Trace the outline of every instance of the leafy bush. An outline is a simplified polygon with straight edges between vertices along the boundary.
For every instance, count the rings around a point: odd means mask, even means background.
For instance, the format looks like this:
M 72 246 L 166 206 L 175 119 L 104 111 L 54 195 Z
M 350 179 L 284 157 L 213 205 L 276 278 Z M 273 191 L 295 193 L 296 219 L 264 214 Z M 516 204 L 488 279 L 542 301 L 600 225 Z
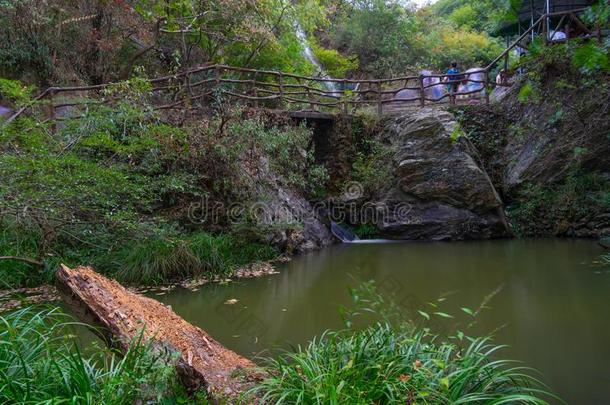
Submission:
M 312 49 L 317 59 L 329 75 L 332 77 L 340 78 L 347 77 L 349 73 L 355 72 L 359 66 L 358 60 L 356 56 L 346 57 L 340 54 L 337 50 L 331 49 L 326 49 L 315 43 L 312 44 Z
M 134 340 L 124 355 L 115 351 L 101 352 L 89 358 L 84 357 L 78 345 L 78 340 L 72 331 L 75 325 L 70 318 L 56 309 L 37 309 L 31 307 L 0 316 L 0 403 L 43 403 L 122 404 L 150 401 L 156 403 L 178 397 L 184 397 L 183 389 L 179 386 L 172 363 L 172 358 L 166 354 L 155 354 L 149 344 L 139 339 Z
M 265 198 L 267 180 L 312 195 L 321 195 L 328 177 L 325 168 L 314 163 L 314 155 L 309 148 L 312 133 L 305 127 L 279 121 L 275 124 L 266 123 L 261 117 L 247 116 L 240 110 L 225 112 L 207 121 L 178 127 L 163 123 L 148 107 L 149 82 L 138 78 L 116 85 L 107 91 L 109 96 L 128 91 L 132 95 L 114 106 L 90 106 L 81 119 L 64 121 L 55 135 L 48 126 L 27 117 L 19 118 L 0 133 L 0 209 L 4 215 L 0 224 L 0 242 L 11 255 L 33 258 L 46 264 L 42 273 L 23 263 L 0 261 L 0 270 L 3 280 L 13 286 L 28 286 L 49 280 L 57 263 L 63 261 L 70 265 L 89 264 L 124 281 L 158 283 L 209 273 L 226 275 L 249 260 L 266 260 L 276 256 L 277 250 L 268 245 L 268 229 L 252 229 L 236 238 L 237 230 L 224 211 L 200 228 L 195 228 L 190 209 L 204 199 L 230 206 L 233 202 L 247 203 Z
M 519 102 L 523 104 L 531 103 L 535 103 L 539 101 L 539 93 L 536 87 L 532 83 L 528 82 L 521 87 L 519 91 L 518 98 Z
M 605 72 L 610 72 L 610 59 L 608 55 L 610 44 L 605 47 L 592 43 L 588 43 L 576 49 L 572 57 L 572 62 L 574 66 L 584 73 Z
M 4 100 L 12 102 L 19 106 L 26 104 L 31 98 L 32 88 L 24 85 L 18 81 L 11 80 L 0 78 L 0 101 Z
M 369 139 L 365 139 L 363 143 L 363 148 L 357 152 L 355 160 L 353 164 L 352 179 L 362 184 L 365 190 L 370 191 L 375 189 L 381 184 L 385 182 L 389 176 L 389 168 L 386 160 L 391 152 L 390 148 L 375 140 Z

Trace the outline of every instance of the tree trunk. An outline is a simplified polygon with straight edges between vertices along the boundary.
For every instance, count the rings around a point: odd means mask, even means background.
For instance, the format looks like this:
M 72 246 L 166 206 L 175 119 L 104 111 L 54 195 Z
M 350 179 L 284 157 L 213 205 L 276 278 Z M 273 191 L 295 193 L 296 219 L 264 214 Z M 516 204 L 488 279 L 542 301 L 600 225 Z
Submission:
M 176 367 L 179 375 L 185 385 L 191 390 L 205 388 L 211 401 L 219 402 L 236 400 L 239 395 L 251 387 L 252 382 L 261 377 L 254 372 L 254 363 L 226 348 L 201 329 L 190 324 L 176 314 L 168 307 L 157 301 L 129 291 L 115 281 L 107 279 L 88 267 L 69 268 L 62 264 L 57 276 L 59 290 L 63 297 L 82 321 L 100 325 L 104 328 L 100 333 L 105 340 L 125 351 L 130 342 L 142 332 L 144 338 L 151 340 L 154 348 L 180 353 Z

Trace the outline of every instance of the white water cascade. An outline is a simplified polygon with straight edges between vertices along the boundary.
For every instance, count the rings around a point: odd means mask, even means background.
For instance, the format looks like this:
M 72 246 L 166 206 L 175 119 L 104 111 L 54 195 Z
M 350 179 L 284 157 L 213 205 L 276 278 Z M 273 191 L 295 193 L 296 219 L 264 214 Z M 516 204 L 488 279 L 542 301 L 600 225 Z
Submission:
M 311 62 L 319 71 L 322 79 L 332 79 L 326 72 L 315 56 L 308 42 L 306 34 L 298 23 L 297 23 L 295 27 L 296 31 L 296 35 L 300 42 L 303 48 L 303 56 Z M 327 90 L 334 93 L 341 93 L 337 86 L 335 82 L 329 81 L 322 82 Z

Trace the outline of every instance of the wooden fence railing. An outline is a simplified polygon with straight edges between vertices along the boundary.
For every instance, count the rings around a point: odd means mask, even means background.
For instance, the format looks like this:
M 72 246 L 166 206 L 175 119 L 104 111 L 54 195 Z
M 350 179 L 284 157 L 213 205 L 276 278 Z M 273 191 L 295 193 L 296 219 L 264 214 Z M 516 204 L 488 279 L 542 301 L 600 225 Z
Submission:
M 372 108 L 382 115 L 388 106 L 394 108 L 409 104 L 422 106 L 433 103 L 459 103 L 462 98 L 475 97 L 488 102 L 489 83 L 487 70 L 483 69 L 472 72 L 484 75 L 484 80 L 469 79 L 469 84 L 478 87 L 472 90 L 452 93 L 446 91 L 447 86 L 442 80 L 450 80 L 455 76 L 463 77 L 467 74 L 449 75 L 406 76 L 387 79 L 367 79 L 363 80 L 318 78 L 273 71 L 242 68 L 223 65 L 208 65 L 170 76 L 161 77 L 150 80 L 151 89 L 150 100 L 155 110 L 194 109 L 216 103 L 240 101 L 251 106 L 287 110 L 306 110 L 347 114 L 363 107 Z M 90 86 L 50 87 L 35 98 L 36 102 L 46 101 L 47 114 L 51 120 L 58 121 L 76 118 L 92 105 L 101 104 L 112 104 L 118 100 L 110 89 L 118 85 L 110 83 Z M 8 120 L 12 120 L 28 107 L 24 107 Z M 437 97 L 432 89 L 437 89 Z
M 582 24 L 577 15 L 581 10 L 567 12 L 544 14 L 500 55 L 485 67 L 454 75 L 438 74 L 415 75 L 385 79 L 336 79 L 304 76 L 268 70 L 262 70 L 219 65 L 210 65 L 196 68 L 173 75 L 151 79 L 152 92 L 150 99 L 155 110 L 194 109 L 216 103 L 240 101 L 255 107 L 320 111 L 347 114 L 363 107 L 372 108 L 379 114 L 409 105 L 423 106 L 427 104 L 473 102 L 489 103 L 492 90 L 497 86 L 509 86 L 509 83 L 497 83 L 491 77 L 492 72 L 499 70 L 498 64 L 501 60 L 507 68 L 511 51 L 517 47 L 528 49 L 524 41 L 530 34 L 547 36 L 547 20 L 561 16 L 561 23 L 567 18 Z M 108 89 L 118 84 L 108 84 L 68 87 L 51 87 L 36 97 L 32 104 L 46 104 L 39 102 L 46 100 L 49 119 L 58 121 L 77 118 L 92 104 L 111 104 L 117 100 Z M 25 106 L 15 113 L 5 123 L 12 121 L 31 106 Z M 450 84 L 452 81 L 461 83 L 458 89 Z

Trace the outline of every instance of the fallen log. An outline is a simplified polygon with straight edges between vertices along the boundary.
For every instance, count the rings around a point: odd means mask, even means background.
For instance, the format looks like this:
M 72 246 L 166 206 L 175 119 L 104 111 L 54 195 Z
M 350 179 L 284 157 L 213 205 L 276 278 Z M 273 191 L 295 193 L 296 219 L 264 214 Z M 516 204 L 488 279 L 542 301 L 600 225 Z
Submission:
M 129 343 L 142 334 L 145 339 L 150 339 L 154 347 L 179 353 L 176 368 L 183 383 L 191 390 L 206 389 L 209 399 L 215 402 L 236 402 L 239 395 L 246 391 L 259 376 L 253 371 L 254 363 L 226 348 L 201 329 L 189 323 L 173 312 L 170 308 L 155 300 L 129 291 L 115 281 L 102 276 L 89 267 L 80 267 L 72 269 L 62 264 L 57 274 L 58 288 L 64 299 L 75 313 L 82 321 L 100 325 L 104 339 L 123 350 L 127 349 Z

